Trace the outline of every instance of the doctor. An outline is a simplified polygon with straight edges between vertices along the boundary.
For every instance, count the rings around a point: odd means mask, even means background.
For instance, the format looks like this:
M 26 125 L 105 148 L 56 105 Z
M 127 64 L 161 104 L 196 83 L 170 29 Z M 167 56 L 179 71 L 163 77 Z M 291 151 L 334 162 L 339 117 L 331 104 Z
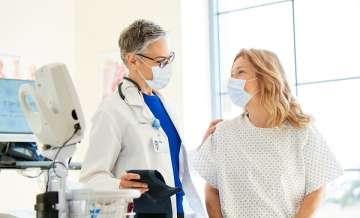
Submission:
M 161 173 L 168 185 L 182 188 L 184 192 L 171 197 L 174 217 L 188 217 L 187 215 L 194 217 L 205 217 L 203 208 L 199 197 L 191 180 L 186 152 L 175 120 L 159 91 L 167 85 L 171 77 L 171 63 L 176 55 L 168 49 L 165 31 L 158 25 L 152 22 L 144 20 L 136 20 L 120 34 L 119 45 L 122 59 L 130 71 L 128 76 L 119 86 L 117 91 L 105 99 L 100 105 L 92 120 L 93 124 L 90 135 L 89 147 L 84 160 L 80 177 L 80 181 L 94 187 L 101 187 L 102 189 L 115 190 L 123 188 L 133 188 L 138 189 L 143 193 L 148 191 L 147 184 L 136 182 L 141 177 L 136 174 L 126 173 L 127 170 L 136 169 L 156 169 Z

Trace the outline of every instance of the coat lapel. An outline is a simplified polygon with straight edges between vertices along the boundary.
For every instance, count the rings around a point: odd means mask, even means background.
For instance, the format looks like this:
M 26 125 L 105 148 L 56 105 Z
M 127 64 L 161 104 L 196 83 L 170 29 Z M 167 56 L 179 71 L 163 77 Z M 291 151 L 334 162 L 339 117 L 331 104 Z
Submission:
M 142 94 L 134 84 L 126 80 L 124 80 L 122 89 L 125 96 L 125 100 L 130 107 L 131 110 L 133 110 L 137 120 L 141 123 L 145 124 L 151 122 L 153 115 L 152 113 L 145 103 Z

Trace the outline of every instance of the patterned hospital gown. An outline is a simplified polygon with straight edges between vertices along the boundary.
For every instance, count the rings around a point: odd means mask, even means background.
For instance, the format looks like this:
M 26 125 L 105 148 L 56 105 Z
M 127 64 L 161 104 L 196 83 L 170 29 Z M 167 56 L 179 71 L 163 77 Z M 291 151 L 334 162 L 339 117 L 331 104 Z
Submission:
M 194 167 L 207 183 L 219 190 L 221 209 L 224 217 L 235 218 L 293 218 L 296 214 L 304 197 L 343 174 L 342 169 L 324 140 L 312 122 L 307 128 L 295 128 L 288 124 L 280 128 L 259 128 L 253 125 L 245 114 L 234 119 L 225 121 L 217 127 L 216 132 L 200 146 L 195 157 Z

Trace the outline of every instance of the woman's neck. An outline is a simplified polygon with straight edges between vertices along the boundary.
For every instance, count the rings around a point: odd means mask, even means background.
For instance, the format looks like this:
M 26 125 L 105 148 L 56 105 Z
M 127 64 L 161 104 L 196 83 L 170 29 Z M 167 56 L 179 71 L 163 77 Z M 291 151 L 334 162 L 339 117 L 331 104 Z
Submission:
M 249 119 L 256 127 L 263 128 L 271 128 L 270 123 L 269 125 L 270 116 L 262 105 L 261 105 L 259 97 L 255 96 L 254 97 L 251 101 L 250 101 L 246 107 L 246 111 L 247 111 L 249 115 Z
M 147 95 L 153 95 L 152 93 L 152 89 L 146 82 L 146 81 L 135 73 L 130 72 L 128 77 L 136 82 L 139 86 L 142 92 Z

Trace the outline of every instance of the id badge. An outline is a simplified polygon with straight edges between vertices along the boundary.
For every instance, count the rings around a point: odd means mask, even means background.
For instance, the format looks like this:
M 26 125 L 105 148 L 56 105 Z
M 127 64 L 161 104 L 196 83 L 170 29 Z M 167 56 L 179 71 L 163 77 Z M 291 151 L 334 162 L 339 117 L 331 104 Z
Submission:
M 167 141 L 164 137 L 159 134 L 158 134 L 152 138 L 153 147 L 155 152 L 162 153 L 167 153 L 169 150 L 168 146 Z

